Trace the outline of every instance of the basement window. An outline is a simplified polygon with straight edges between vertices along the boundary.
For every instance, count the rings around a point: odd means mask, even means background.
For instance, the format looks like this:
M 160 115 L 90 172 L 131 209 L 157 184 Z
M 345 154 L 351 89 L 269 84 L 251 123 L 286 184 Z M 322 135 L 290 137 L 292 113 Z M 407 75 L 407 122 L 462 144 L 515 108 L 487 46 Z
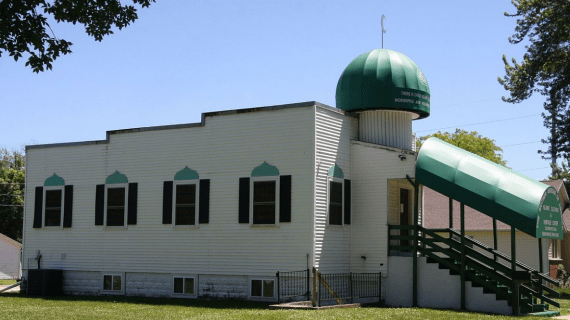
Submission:
M 251 297 L 264 298 L 274 298 L 275 296 L 275 282 L 274 280 L 270 280 L 252 279 L 251 282 Z
M 103 291 L 116 292 L 114 293 L 121 292 L 122 290 L 122 276 L 120 275 L 112 274 L 114 275 L 109 274 L 103 276 Z
M 191 277 L 174 277 L 174 294 L 178 294 L 195 295 L 195 278 Z

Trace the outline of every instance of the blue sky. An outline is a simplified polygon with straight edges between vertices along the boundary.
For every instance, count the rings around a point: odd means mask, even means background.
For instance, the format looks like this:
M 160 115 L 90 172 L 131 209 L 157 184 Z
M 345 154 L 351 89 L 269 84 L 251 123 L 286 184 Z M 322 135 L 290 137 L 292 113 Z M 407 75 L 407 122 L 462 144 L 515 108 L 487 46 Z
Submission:
M 515 11 L 509 0 L 488 1 L 205 1 L 159 0 L 149 8 L 139 11 L 139 21 L 97 43 L 86 35 L 81 25 L 51 24 L 56 36 L 73 42 L 73 53 L 56 60 L 53 71 L 35 74 L 20 61 L 16 63 L 6 55 L 0 58 L 0 107 L 4 118 L 0 127 L 0 147 L 17 148 L 22 145 L 105 139 L 106 130 L 184 123 L 199 122 L 202 112 L 265 106 L 314 100 L 334 107 L 336 83 L 345 67 L 360 54 L 381 47 L 381 15 L 385 14 L 384 48 L 402 52 L 416 62 L 427 78 L 431 92 L 431 117 L 413 122 L 413 130 L 420 136 L 441 130 L 453 132 L 455 127 L 477 131 L 504 147 L 504 155 L 509 167 L 535 179 L 545 179 L 549 173 L 548 163 L 537 154 L 538 148 L 547 149 L 539 141 L 549 135 L 540 116 L 544 98 L 537 95 L 521 104 L 507 104 L 500 100 L 506 93 L 496 78 L 504 74 L 502 54 L 522 60 L 524 44 L 512 45 L 507 40 L 514 30 L 515 20 L 502 14 Z M 463 125 L 515 118 L 525 118 L 468 126 Z

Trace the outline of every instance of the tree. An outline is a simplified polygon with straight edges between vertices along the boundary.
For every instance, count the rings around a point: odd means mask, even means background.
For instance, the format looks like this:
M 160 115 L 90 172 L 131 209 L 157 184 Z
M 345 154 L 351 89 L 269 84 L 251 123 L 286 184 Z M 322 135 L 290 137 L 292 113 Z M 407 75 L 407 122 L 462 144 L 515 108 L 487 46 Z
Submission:
M 503 159 L 501 148 L 495 145 L 495 141 L 486 137 L 481 136 L 475 131 L 469 132 L 461 129 L 457 129 L 454 133 L 451 134 L 447 132 L 443 133 L 439 132 L 419 138 L 417 142 L 417 149 L 419 150 L 426 139 L 432 137 L 436 137 L 448 143 L 478 155 L 495 163 L 505 166 L 507 162 Z
M 0 58 L 4 50 L 17 61 L 24 54 L 29 56 L 25 66 L 30 66 L 34 72 L 38 73 L 47 69 L 52 69 L 52 63 L 57 57 L 71 53 L 72 42 L 57 38 L 48 21 L 50 16 L 57 22 L 69 22 L 74 24 L 79 23 L 85 26 L 86 33 L 97 41 L 101 41 L 105 35 L 113 34 L 112 28 L 116 27 L 120 30 L 135 21 L 138 17 L 136 8 L 132 5 L 122 5 L 120 0 L 4 0 L 0 0 Z M 132 0 L 133 3 L 144 7 L 148 7 L 157 0 Z
M 514 36 L 508 38 L 511 44 L 518 44 L 527 38 L 529 45 L 524 46 L 527 50 L 520 65 L 513 57 L 511 65 L 503 54 L 506 74 L 503 78 L 498 78 L 499 83 L 510 93 L 510 98 L 503 97 L 504 101 L 511 103 L 518 103 L 531 97 L 536 92 L 548 98 L 544 105 L 545 110 L 543 114 L 544 124 L 550 131 L 550 136 L 542 141 L 550 145 L 547 151 L 539 150 L 544 159 L 552 159 L 554 163 L 560 157 L 568 159 L 570 155 L 570 111 L 568 104 L 570 97 L 570 23 L 570 0 L 511 0 L 517 11 L 513 15 L 505 12 L 505 16 L 517 18 Z
M 23 218 L 23 212 L 25 180 L 25 158 L 22 152 L 14 151 L 10 151 L 6 149 L 0 149 L 0 233 L 5 235 L 20 242 L 22 241 Z
M 552 174 L 547 178 L 550 180 L 563 180 L 564 183 L 567 190 L 570 192 L 570 161 L 568 161 L 568 165 L 563 162 L 562 162 L 560 167 L 556 164 L 552 164 L 553 170 Z

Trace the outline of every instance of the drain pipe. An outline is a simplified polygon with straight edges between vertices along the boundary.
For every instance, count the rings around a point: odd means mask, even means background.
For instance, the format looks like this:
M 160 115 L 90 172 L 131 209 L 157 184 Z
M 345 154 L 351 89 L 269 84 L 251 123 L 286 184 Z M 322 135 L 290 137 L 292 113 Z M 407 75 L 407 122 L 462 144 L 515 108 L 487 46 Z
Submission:
M 38 269 L 41 269 L 41 258 L 42 256 L 40 250 L 38 250 L 36 258 L 37 259 Z

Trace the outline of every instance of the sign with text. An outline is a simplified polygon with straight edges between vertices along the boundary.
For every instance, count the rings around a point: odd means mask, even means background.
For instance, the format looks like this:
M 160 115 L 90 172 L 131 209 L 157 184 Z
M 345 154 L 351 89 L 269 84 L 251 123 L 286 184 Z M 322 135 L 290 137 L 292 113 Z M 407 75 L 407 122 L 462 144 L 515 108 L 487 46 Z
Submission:
M 545 191 L 542 197 L 538 214 L 536 228 L 536 238 L 563 239 L 563 232 L 562 215 L 560 207 L 560 201 L 558 193 L 554 188 L 550 187 Z

